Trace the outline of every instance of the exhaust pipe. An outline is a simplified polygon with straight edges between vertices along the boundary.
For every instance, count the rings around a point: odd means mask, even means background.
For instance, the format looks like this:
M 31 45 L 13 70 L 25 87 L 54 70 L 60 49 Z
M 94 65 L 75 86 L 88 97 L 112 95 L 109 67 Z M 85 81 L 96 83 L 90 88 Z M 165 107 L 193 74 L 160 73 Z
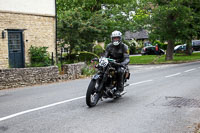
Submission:
M 122 91 L 120 94 L 121 96 L 127 93 L 126 91 Z
M 131 84 L 126 84 L 128 83 L 124 84 L 124 87 L 126 87 L 130 85 Z

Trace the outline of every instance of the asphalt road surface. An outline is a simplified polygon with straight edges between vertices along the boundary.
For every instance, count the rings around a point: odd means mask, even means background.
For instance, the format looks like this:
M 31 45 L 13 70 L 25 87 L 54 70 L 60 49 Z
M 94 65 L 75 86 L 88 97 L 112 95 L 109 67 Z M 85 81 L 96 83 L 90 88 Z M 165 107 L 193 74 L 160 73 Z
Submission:
M 14 89 L 0 90 L 0 133 L 189 133 L 194 131 L 196 124 L 200 122 L 200 62 L 193 63 L 166 65 L 133 65 L 129 66 L 131 73 L 131 79 L 127 82 L 131 85 L 125 88 L 127 92 L 123 97 L 116 100 L 108 99 L 101 101 L 93 108 L 88 108 L 85 102 L 85 94 L 91 78 L 81 79 L 59 83 Z

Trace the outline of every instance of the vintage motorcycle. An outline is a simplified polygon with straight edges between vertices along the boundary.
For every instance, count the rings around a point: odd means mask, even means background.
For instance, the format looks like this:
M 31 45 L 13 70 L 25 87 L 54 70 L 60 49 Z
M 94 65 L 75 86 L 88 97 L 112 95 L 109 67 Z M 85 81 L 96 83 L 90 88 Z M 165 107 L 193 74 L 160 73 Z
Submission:
M 116 65 L 120 65 L 120 64 L 116 62 L 116 60 L 108 58 L 102 57 L 100 59 L 96 58 L 91 61 L 98 61 L 99 63 L 99 64 L 95 66 L 98 70 L 97 72 L 92 78 L 87 90 L 86 97 L 86 103 L 89 107 L 93 107 L 94 106 L 98 103 L 99 99 L 108 98 L 117 98 L 120 96 L 116 96 L 115 93 L 117 85 L 117 71 L 115 67 Z M 125 69 L 124 80 L 124 87 L 128 86 L 128 84 L 125 84 L 130 77 L 130 75 L 129 70 L 127 66 L 120 66 L 123 67 Z M 121 96 L 125 94 L 127 92 L 123 91 L 120 95 Z

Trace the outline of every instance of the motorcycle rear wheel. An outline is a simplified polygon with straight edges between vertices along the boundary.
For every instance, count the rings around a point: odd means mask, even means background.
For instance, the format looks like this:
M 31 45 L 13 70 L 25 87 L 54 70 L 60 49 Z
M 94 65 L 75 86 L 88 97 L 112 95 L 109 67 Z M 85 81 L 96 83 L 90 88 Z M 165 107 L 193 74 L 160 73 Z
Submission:
M 94 107 L 98 102 L 100 95 L 97 91 L 96 93 L 97 84 L 96 80 L 91 80 L 91 81 L 88 87 L 86 95 L 86 104 L 90 107 Z

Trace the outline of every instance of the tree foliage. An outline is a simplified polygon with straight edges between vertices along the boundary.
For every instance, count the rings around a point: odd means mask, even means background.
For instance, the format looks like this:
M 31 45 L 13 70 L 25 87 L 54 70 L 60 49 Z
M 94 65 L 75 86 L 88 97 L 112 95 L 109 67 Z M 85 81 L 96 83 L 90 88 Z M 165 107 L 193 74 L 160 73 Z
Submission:
M 86 50 L 87 51 L 92 51 L 93 42 L 97 40 L 100 41 L 109 42 L 111 32 L 115 30 L 120 30 L 123 34 L 127 31 L 137 31 L 143 29 L 147 29 L 150 33 L 151 39 L 155 40 L 159 40 L 162 42 L 168 42 L 166 60 L 173 60 L 173 53 L 174 45 L 177 41 L 189 44 L 188 47 L 188 52 L 191 47 L 191 40 L 200 38 L 200 0 L 57 0 L 58 28 L 58 36 L 63 44 L 67 44 L 69 48 L 70 53 Z
M 144 3 L 146 3 L 145 7 L 142 8 L 144 9 L 148 9 L 150 13 L 149 18 L 149 29 L 151 32 L 150 36 L 152 37 L 150 38 L 158 39 L 162 41 L 167 41 L 168 43 L 167 51 L 166 60 L 171 60 L 173 59 L 173 55 L 174 45 L 176 41 L 182 41 L 183 43 L 190 42 L 191 44 L 191 40 L 197 37 L 199 33 L 199 26 L 197 26 L 197 23 L 199 23 L 199 14 L 197 10 L 195 9 L 199 9 L 199 6 L 200 2 L 197 0 L 192 0 L 194 1 L 188 0 L 148 0 Z
M 133 24 L 129 19 L 128 21 L 129 16 L 129 12 L 134 9 L 136 3 L 132 0 L 57 0 L 58 27 L 58 39 L 62 40 L 63 44 L 68 44 L 70 53 L 84 50 L 88 51 L 92 51 L 93 43 L 95 40 L 102 41 L 110 40 L 110 36 L 111 32 L 115 30 L 119 30 L 123 33 L 129 29 L 133 29 L 132 24 Z
M 97 45 L 94 47 L 94 53 L 99 56 L 100 56 L 104 53 L 104 49 L 101 47 L 103 46 Z

